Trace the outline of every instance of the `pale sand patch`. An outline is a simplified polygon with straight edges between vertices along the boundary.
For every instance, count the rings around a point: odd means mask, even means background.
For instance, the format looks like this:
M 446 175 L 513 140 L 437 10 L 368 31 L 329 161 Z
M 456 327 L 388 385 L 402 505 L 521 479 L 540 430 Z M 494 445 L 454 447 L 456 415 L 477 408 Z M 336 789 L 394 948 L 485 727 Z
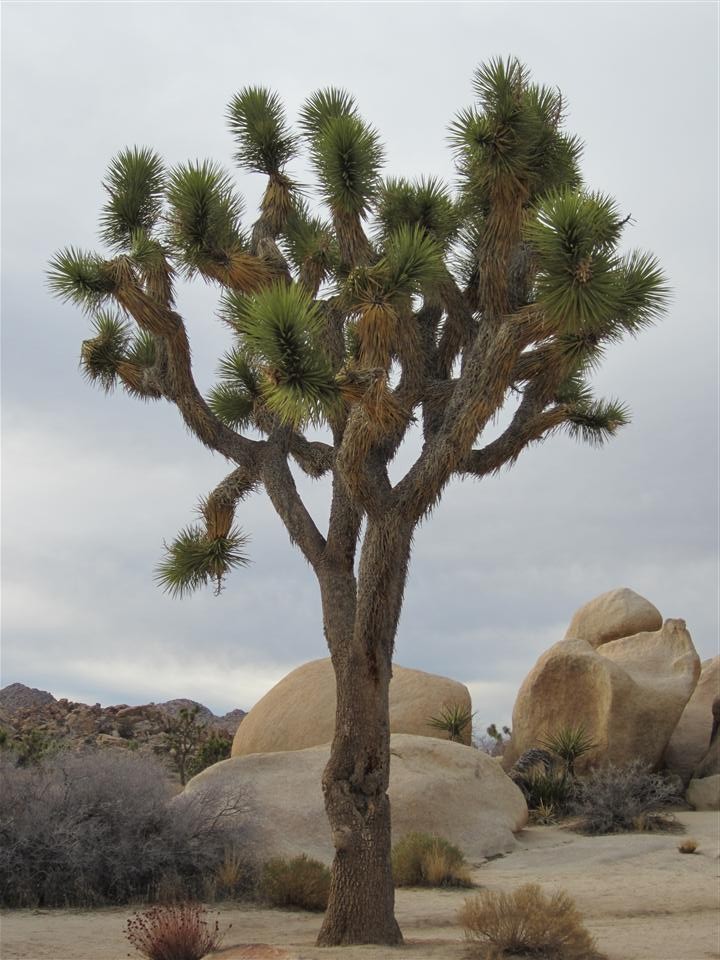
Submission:
M 564 889 L 574 898 L 598 944 L 611 960 L 720 960 L 719 874 L 720 860 L 719 814 L 710 812 L 679 813 L 687 835 L 699 841 L 699 853 L 684 856 L 676 850 L 682 835 L 663 833 L 586 838 L 555 827 L 531 827 L 521 833 L 517 852 L 484 864 L 473 871 L 474 882 L 493 890 L 511 890 L 528 881 L 539 883 L 545 890 Z M 407 941 L 402 948 L 366 947 L 319 949 L 313 945 L 321 920 L 317 915 L 224 904 L 217 908 L 222 924 L 233 923 L 218 960 L 385 960 L 392 956 L 408 960 L 466 960 L 469 951 L 454 917 L 469 891 L 398 890 L 397 915 Z M 138 957 L 124 938 L 125 921 L 132 911 L 126 908 L 85 911 L 67 910 L 7 911 L 2 915 L 1 960 L 124 960 L 129 956 Z

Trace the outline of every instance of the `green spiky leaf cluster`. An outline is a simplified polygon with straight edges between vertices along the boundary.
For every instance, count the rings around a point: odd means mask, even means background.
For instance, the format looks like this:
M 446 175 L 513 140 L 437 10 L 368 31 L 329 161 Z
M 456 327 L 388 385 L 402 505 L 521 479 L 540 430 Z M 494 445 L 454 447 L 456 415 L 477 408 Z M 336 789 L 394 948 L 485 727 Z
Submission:
M 116 283 L 103 259 L 96 254 L 68 247 L 56 254 L 50 261 L 48 272 L 48 283 L 52 292 L 63 301 L 72 302 L 89 312 L 101 308 L 116 287 Z
M 309 213 L 307 205 L 303 203 L 297 203 L 285 226 L 283 237 L 285 248 L 300 280 L 315 294 L 322 284 L 338 269 L 340 259 L 338 247 L 331 224 Z
M 256 406 L 262 399 L 262 381 L 260 372 L 252 359 L 242 349 L 235 349 L 223 357 L 220 364 L 219 371 L 221 382 L 213 388 L 208 397 L 209 404 L 214 413 L 226 424 L 237 429 L 251 425 Z
M 312 138 L 312 157 L 324 199 L 332 211 L 363 217 L 370 209 L 371 202 L 377 190 L 379 173 L 383 160 L 384 153 L 377 132 L 356 114 L 343 114 L 327 118 Z
M 571 333 L 590 333 L 615 339 L 627 330 L 633 332 L 656 317 L 664 308 L 667 293 L 655 258 L 636 253 L 625 259 L 617 255 L 617 246 L 625 223 L 612 199 L 598 194 L 587 194 L 568 189 L 549 193 L 538 206 L 536 213 L 526 224 L 525 237 L 537 257 L 539 267 L 536 282 L 536 296 L 551 324 L 558 330 Z
M 169 204 L 169 242 L 177 252 L 186 268 L 191 274 L 209 264 L 226 266 L 233 255 L 245 248 L 241 228 L 242 203 L 229 176 L 215 163 L 205 161 L 201 163 L 190 163 L 178 166 L 171 171 L 168 180 L 167 197 Z
M 322 312 L 303 286 L 278 283 L 245 300 L 240 304 L 241 312 L 237 318 L 237 326 L 254 358 L 264 367 L 263 394 L 267 407 L 284 423 L 298 425 L 308 420 L 317 421 L 331 414 L 339 402 L 339 393 L 331 367 L 318 342 L 323 323 Z
M 110 246 L 122 249 L 130 245 L 134 233 L 138 231 L 150 234 L 159 220 L 163 206 L 165 182 L 164 166 L 160 157 L 151 149 L 134 147 L 120 152 L 112 161 L 102 185 L 109 196 L 101 213 L 101 238 Z
M 381 237 L 385 237 L 402 227 L 420 227 L 444 249 L 455 237 L 459 229 L 460 213 L 452 198 L 449 190 L 439 179 L 422 177 L 418 182 L 411 182 L 403 178 L 390 178 L 382 183 L 378 195 L 376 216 Z
M 233 98 L 228 109 L 229 125 L 238 145 L 236 159 L 241 166 L 249 170 L 272 175 L 280 174 L 284 167 L 295 154 L 297 147 L 297 139 L 288 129 L 284 109 L 278 96 L 265 88 L 248 86 L 244 88 Z
M 529 202 L 546 190 L 563 186 L 577 187 L 580 182 L 578 164 L 582 146 L 577 139 L 566 135 L 560 129 L 563 106 L 560 95 L 557 91 L 531 84 L 526 68 L 515 58 L 492 60 L 477 70 L 474 84 L 479 106 L 460 111 L 451 127 L 451 142 L 454 148 L 465 201 L 484 207 L 492 200 L 493 191 L 516 186 L 524 190 Z
M 236 528 L 231 529 L 227 536 L 209 539 L 201 525 L 192 525 L 183 529 L 172 543 L 166 546 L 166 556 L 157 567 L 156 580 L 172 596 L 185 596 L 202 587 L 214 582 L 216 593 L 220 591 L 224 579 L 231 570 L 248 564 L 249 560 L 244 551 L 248 538 Z
M 131 339 L 131 328 L 117 313 L 108 311 L 99 311 L 92 320 L 94 335 L 91 339 L 83 341 L 81 352 L 81 367 L 84 375 L 90 382 L 98 384 L 105 392 L 109 392 L 114 388 L 117 378 L 117 364 L 124 359 Z

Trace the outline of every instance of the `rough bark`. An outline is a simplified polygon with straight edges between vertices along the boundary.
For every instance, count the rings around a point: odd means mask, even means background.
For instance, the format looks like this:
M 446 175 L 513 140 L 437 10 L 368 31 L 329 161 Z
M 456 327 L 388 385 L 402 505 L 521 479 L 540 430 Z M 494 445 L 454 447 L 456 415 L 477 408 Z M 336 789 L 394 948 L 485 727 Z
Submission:
M 321 577 L 325 629 L 337 682 L 337 703 L 335 732 L 330 758 L 322 779 L 325 804 L 335 848 L 329 904 L 317 942 L 322 946 L 365 943 L 400 944 L 403 937 L 394 916 L 394 888 L 390 863 L 391 841 L 390 802 L 387 794 L 390 768 L 389 689 L 393 645 L 406 580 L 411 531 L 391 516 L 369 525 L 364 542 L 357 586 L 351 570 L 327 569 Z

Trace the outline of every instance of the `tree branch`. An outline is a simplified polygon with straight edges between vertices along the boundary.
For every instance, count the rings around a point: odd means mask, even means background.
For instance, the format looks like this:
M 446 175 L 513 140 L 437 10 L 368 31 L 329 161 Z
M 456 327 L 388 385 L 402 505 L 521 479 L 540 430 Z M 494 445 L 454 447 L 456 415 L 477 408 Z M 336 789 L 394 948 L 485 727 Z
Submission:
M 315 568 L 320 562 L 327 543 L 309 513 L 298 492 L 288 462 L 288 455 L 290 443 L 290 431 L 286 428 L 278 428 L 268 439 L 263 459 L 262 470 L 262 481 L 274 507 L 284 524 L 292 542 L 298 545 L 309 563 Z
M 241 465 L 252 474 L 257 475 L 259 471 L 259 457 L 264 445 L 262 441 L 254 441 L 237 434 L 218 419 L 210 409 L 196 386 L 192 373 L 190 350 L 184 323 L 180 315 L 155 301 L 131 282 L 126 281 L 118 285 L 114 293 L 117 302 L 133 317 L 140 327 L 161 337 L 165 347 L 166 363 L 161 382 L 163 395 L 177 406 L 187 426 L 205 445 Z

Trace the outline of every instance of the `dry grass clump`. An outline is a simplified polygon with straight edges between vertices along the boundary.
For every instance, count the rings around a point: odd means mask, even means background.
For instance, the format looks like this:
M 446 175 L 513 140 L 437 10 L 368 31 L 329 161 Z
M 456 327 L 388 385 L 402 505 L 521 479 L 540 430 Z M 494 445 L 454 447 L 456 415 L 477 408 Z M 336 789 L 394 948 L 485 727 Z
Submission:
M 444 838 L 423 833 L 409 833 L 392 848 L 392 869 L 395 886 L 421 886 L 440 887 L 444 886 L 471 887 L 472 883 L 463 853 L 459 849 Z
M 686 838 L 678 847 L 678 852 L 685 854 L 693 854 L 697 851 L 698 847 L 698 842 L 693 838 Z
M 536 884 L 526 884 L 511 894 L 486 891 L 466 901 L 457 918 L 467 937 L 476 948 L 475 955 L 487 960 L 498 960 L 515 956 L 530 957 L 536 960 L 602 960 L 602 955 L 598 953 L 594 939 L 583 925 L 580 914 L 569 896 L 561 891 L 547 897 Z
M 325 911 L 328 902 L 330 885 L 330 871 L 325 865 L 303 854 L 290 860 L 279 858 L 271 859 L 265 863 L 260 879 L 259 889 L 260 897 L 275 907 L 293 907 L 310 911 Z
M 184 903 L 165 906 L 159 906 L 142 913 L 136 913 L 127 921 L 126 936 L 130 943 L 141 955 L 149 960 L 198 960 L 219 949 L 224 936 L 219 927 L 217 919 L 213 922 L 207 919 L 207 913 L 200 904 Z

